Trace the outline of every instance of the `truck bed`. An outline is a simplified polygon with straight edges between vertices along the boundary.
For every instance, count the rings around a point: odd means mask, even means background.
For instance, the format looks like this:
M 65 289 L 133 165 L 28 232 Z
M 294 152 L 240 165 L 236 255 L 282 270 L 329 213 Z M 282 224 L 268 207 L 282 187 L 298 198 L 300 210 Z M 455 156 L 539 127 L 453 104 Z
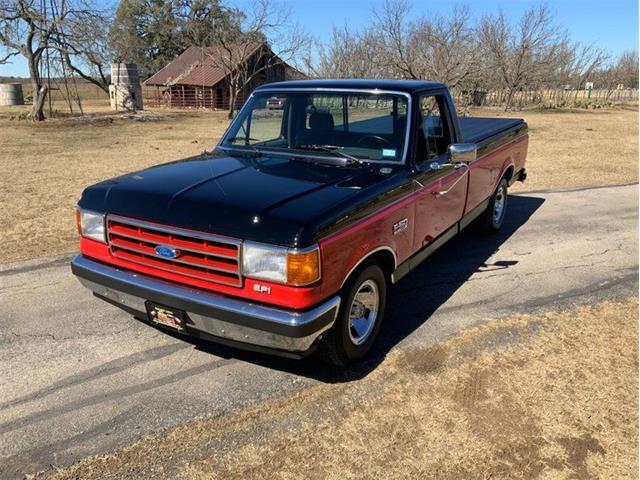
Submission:
M 480 143 L 494 136 L 511 129 L 523 123 L 524 119 L 512 118 L 476 117 L 461 117 L 459 121 L 462 133 L 463 141 L 471 143 Z

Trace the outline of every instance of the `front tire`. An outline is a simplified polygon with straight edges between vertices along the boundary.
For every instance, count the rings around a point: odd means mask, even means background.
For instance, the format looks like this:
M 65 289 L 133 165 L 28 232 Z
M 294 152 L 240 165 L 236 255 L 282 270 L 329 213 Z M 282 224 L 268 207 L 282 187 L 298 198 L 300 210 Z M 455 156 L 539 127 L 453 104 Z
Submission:
M 489 202 L 486 210 L 482 213 L 478 219 L 478 225 L 481 230 L 486 233 L 491 234 L 497 233 L 503 224 L 507 209 L 508 187 L 508 182 L 504 177 L 500 182 Z
M 322 342 L 319 352 L 321 359 L 334 365 L 343 366 L 359 361 L 366 356 L 371 349 L 379 332 L 384 314 L 386 302 L 387 281 L 384 273 L 378 264 L 371 264 L 361 270 L 345 287 L 339 313 L 334 325 Z

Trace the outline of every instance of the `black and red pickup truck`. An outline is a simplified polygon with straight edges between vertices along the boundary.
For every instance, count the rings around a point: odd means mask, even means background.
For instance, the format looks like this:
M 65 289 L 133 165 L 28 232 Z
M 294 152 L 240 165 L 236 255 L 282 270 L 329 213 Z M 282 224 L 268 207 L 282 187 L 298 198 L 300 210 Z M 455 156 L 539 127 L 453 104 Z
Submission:
M 327 360 L 343 365 L 366 356 L 380 329 L 389 284 L 396 282 L 472 221 L 487 232 L 498 231 L 506 214 L 508 186 L 526 177 L 527 125 L 523 120 L 499 118 L 458 118 L 448 90 L 444 84 L 423 81 L 315 80 L 268 84 L 255 90 L 212 152 L 128 174 L 90 186 L 82 194 L 77 213 L 81 253 L 72 260 L 72 272 L 97 296 L 148 322 L 188 334 L 246 348 L 302 357 L 318 348 Z

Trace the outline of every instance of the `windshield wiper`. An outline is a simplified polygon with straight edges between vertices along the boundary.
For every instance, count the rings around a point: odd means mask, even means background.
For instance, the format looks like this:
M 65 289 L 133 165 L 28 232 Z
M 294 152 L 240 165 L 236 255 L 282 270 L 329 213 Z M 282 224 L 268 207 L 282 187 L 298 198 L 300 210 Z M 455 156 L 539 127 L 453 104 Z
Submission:
M 226 139 L 226 142 L 231 143 L 235 143 L 236 140 L 240 140 L 245 141 L 245 146 L 250 144 L 246 143 L 246 142 L 251 141 L 260 141 L 260 139 L 258 139 L 250 137 L 234 137 L 236 136 Z
M 241 152 L 245 155 L 251 155 L 255 157 L 261 157 L 263 154 L 263 152 L 255 146 L 250 144 L 236 145 L 230 144 L 232 145 L 222 145 L 226 148 L 229 148 L 237 152 Z M 248 149 L 242 148 L 243 147 L 248 147 Z
M 349 161 L 349 163 L 356 163 L 361 164 L 364 162 L 362 160 L 343 151 L 339 152 L 335 150 L 342 150 L 345 148 L 343 146 L 329 145 L 307 144 L 302 144 L 300 145 L 294 145 L 288 148 L 293 149 L 306 150 L 317 151 L 321 151 L 331 153 L 339 157 Z

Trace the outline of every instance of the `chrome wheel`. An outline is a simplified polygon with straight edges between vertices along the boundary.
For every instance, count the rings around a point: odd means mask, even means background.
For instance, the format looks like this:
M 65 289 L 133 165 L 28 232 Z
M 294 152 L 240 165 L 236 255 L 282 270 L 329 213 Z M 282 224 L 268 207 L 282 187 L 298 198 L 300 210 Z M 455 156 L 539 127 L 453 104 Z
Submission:
M 366 280 L 359 287 L 354 297 L 350 308 L 349 319 L 349 334 L 351 342 L 356 345 L 364 343 L 368 338 L 373 330 L 377 318 L 380 301 L 380 296 L 377 284 L 372 280 Z
M 504 213 L 506 201 L 506 188 L 501 185 L 496 193 L 494 204 L 493 221 L 495 225 L 499 225 L 502 219 Z

